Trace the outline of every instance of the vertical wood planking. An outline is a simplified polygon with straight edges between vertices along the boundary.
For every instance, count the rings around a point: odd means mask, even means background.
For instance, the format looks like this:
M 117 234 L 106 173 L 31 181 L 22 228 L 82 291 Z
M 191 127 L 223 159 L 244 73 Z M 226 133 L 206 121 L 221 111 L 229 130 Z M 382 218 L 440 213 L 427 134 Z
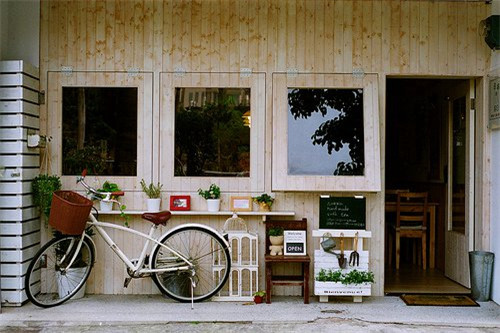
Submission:
M 59 70 L 63 64 L 84 70 L 127 70 L 133 67 L 155 71 L 171 71 L 176 67 L 183 67 L 189 71 L 237 72 L 243 67 L 266 72 L 267 81 L 263 90 L 261 80 L 252 84 L 258 109 L 266 110 L 264 153 L 257 157 L 258 179 L 265 178 L 265 191 L 271 191 L 271 175 L 266 169 L 276 164 L 272 157 L 273 131 L 273 103 L 280 103 L 279 109 L 286 108 L 286 94 L 279 100 L 273 92 L 272 73 L 294 67 L 301 71 L 350 73 L 354 66 L 379 73 L 379 104 L 383 106 L 385 74 L 452 75 L 482 76 L 489 64 L 490 51 L 478 34 L 478 22 L 488 16 L 489 6 L 478 2 L 392 1 L 314 1 L 302 0 L 290 1 L 252 0 L 177 1 L 119 0 L 112 3 L 103 0 L 75 1 L 41 2 L 41 70 L 42 87 L 47 84 L 47 70 Z M 170 89 L 172 78 L 158 75 L 154 82 L 145 80 L 141 84 L 141 109 L 151 109 L 151 116 L 142 120 L 142 129 L 155 122 L 153 133 L 164 129 L 159 127 L 173 107 L 173 96 L 165 97 L 165 89 Z M 41 107 L 42 126 L 48 127 L 47 133 L 60 141 L 60 115 L 43 112 L 61 108 L 60 90 L 51 84 L 91 84 L 129 83 L 110 74 L 103 79 L 91 75 L 65 80 L 52 75 L 46 88 L 51 107 Z M 124 272 L 114 263 L 117 276 L 113 284 L 105 288 L 101 277 L 105 270 L 102 261 L 95 277 L 96 292 L 148 292 L 152 290 L 151 283 L 132 283 L 136 289 L 120 291 Z M 279 198 L 290 201 L 282 206 L 297 210 L 297 217 L 311 214 L 316 217 L 316 196 L 300 193 L 291 193 Z M 160 175 L 170 168 L 164 141 L 152 152 L 148 136 L 140 136 L 139 148 L 157 157 L 152 160 Z M 243 82 L 230 76 L 212 75 L 209 81 L 198 74 L 177 82 L 189 84 L 233 84 Z M 240 180 L 233 182 L 226 179 L 222 183 L 242 194 L 262 188 L 260 182 L 251 182 L 248 186 Z M 380 195 L 370 198 L 371 227 L 376 228 L 375 219 L 382 220 Z M 123 200 L 135 207 L 143 207 L 141 192 L 136 192 Z M 156 177 L 148 171 L 154 168 L 148 164 L 138 166 L 141 177 Z M 193 194 L 193 209 L 204 209 L 204 202 Z M 126 187 L 137 188 L 136 180 L 120 179 Z M 186 186 L 186 190 L 195 183 L 183 185 L 181 180 L 175 180 L 167 186 Z M 208 221 L 214 225 L 220 224 L 222 220 L 215 218 Z M 126 236 L 121 242 L 128 246 L 130 239 Z M 56 158 L 60 151 L 54 148 L 51 153 Z M 374 247 L 380 234 L 371 239 Z M 52 171 L 59 172 L 59 166 L 56 162 Z M 316 79 L 306 83 L 322 84 Z M 383 133 L 384 123 L 382 119 L 380 127 Z

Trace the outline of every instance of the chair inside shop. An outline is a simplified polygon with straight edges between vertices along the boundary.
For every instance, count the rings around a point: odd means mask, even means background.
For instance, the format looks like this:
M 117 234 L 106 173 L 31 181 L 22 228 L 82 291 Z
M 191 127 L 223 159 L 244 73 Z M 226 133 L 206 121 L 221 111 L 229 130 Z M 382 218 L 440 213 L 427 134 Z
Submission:
M 417 240 L 414 247 L 414 255 L 418 256 L 424 270 L 426 269 L 427 263 L 427 223 L 428 201 L 428 192 L 401 192 L 397 194 L 396 219 L 396 223 L 391 226 L 389 249 L 389 263 L 392 264 L 393 252 L 392 254 L 393 236 L 395 241 L 395 254 L 396 270 L 400 267 L 401 238 L 408 238 Z M 416 250 L 420 247 L 420 251 Z

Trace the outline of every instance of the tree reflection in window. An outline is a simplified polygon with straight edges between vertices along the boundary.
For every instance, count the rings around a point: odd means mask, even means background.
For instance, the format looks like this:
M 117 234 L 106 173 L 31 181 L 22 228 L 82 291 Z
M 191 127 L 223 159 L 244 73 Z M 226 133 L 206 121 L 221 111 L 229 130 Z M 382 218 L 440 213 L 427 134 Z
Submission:
M 205 176 L 228 177 L 249 177 L 250 169 L 250 128 L 251 124 L 250 109 L 250 88 L 175 88 L 175 176 Z
M 288 174 L 294 175 L 364 175 L 364 141 L 363 118 L 363 89 L 324 89 L 290 88 L 288 92 Z
M 137 107 L 138 89 L 131 87 L 63 87 L 63 141 L 62 148 L 63 154 L 62 159 L 63 175 L 76 175 L 81 173 L 86 168 L 91 175 L 135 176 L 137 172 Z

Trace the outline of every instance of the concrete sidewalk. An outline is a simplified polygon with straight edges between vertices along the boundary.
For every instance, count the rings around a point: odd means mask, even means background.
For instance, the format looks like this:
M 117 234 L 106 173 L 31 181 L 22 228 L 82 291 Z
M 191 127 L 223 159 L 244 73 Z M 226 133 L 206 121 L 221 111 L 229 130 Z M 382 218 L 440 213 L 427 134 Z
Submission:
M 189 304 L 175 302 L 160 295 L 89 295 L 82 299 L 70 301 L 58 307 L 46 309 L 39 308 L 31 304 L 27 304 L 22 307 L 2 307 L 0 318 L 0 327 L 45 327 L 89 325 L 119 325 L 173 323 L 249 323 L 253 324 L 260 323 L 266 324 L 275 323 L 309 323 L 324 319 L 357 321 L 373 323 L 482 328 L 500 328 L 500 307 L 493 302 L 480 303 L 481 307 L 425 307 L 407 306 L 397 297 L 372 297 L 364 298 L 363 303 L 352 303 L 352 298 L 331 298 L 330 303 L 319 303 L 314 296 L 310 305 L 303 304 L 301 298 L 291 297 L 273 297 L 273 304 L 259 304 L 236 302 L 212 302 L 196 303 L 193 311 Z

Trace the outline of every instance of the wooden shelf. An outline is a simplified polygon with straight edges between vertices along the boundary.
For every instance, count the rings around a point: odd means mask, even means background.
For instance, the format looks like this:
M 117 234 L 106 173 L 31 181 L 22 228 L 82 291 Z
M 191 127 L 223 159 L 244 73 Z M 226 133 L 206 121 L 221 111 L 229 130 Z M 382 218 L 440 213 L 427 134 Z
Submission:
M 171 211 L 172 216 L 232 216 L 234 213 L 230 211 L 208 212 L 210 211 Z M 267 212 L 252 211 L 248 212 L 235 212 L 239 216 L 261 216 L 264 222 L 268 216 L 281 216 L 279 217 L 288 216 L 292 217 L 295 216 L 295 212 L 291 211 L 275 211 Z M 124 213 L 128 215 L 141 215 L 147 211 L 124 210 Z M 118 215 L 122 213 L 118 210 L 112 210 L 114 211 L 106 212 L 98 211 L 100 215 Z

